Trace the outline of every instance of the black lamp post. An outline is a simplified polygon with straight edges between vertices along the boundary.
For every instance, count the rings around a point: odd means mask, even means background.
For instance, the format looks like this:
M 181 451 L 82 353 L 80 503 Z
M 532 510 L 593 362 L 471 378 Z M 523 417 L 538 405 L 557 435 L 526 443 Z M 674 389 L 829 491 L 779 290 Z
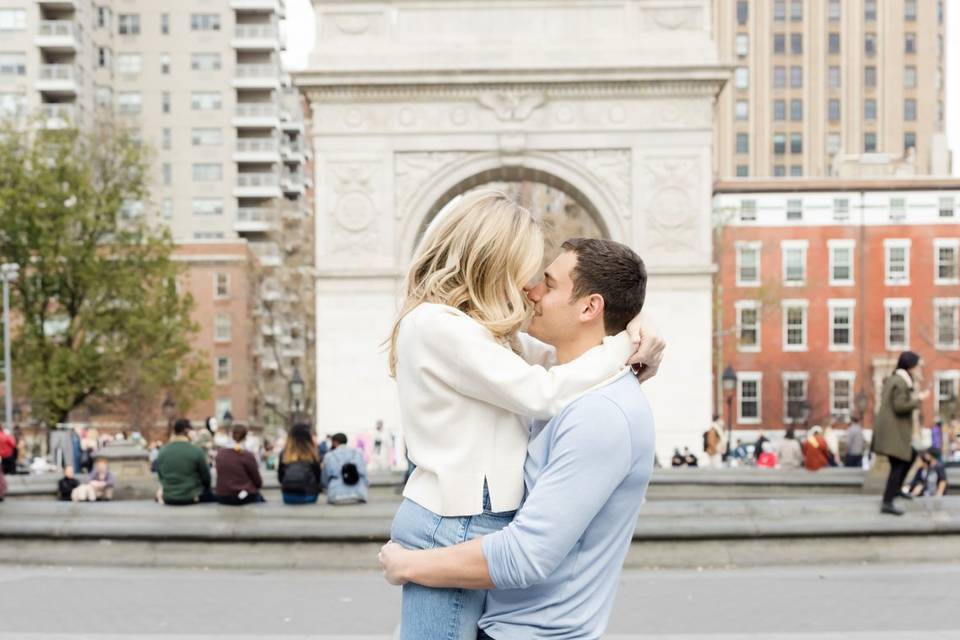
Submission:
M 733 393 L 736 388 L 737 382 L 737 376 L 735 371 L 732 366 L 728 365 L 724 370 L 722 376 L 722 386 L 726 396 L 727 414 L 727 430 L 728 434 L 727 438 L 726 457 L 730 456 L 732 444 L 733 420 Z
M 222 417 L 223 423 L 225 428 L 228 432 L 231 430 L 234 418 L 230 410 L 228 408 L 224 413 Z
M 305 387 L 304 381 L 298 369 L 295 366 L 289 385 L 289 390 L 293 409 L 292 422 L 296 424 L 299 420 L 301 409 L 301 404 Z
M 162 408 L 163 414 L 167 420 L 167 424 L 168 430 L 167 437 L 168 441 L 173 435 L 173 422 L 176 415 L 176 403 L 168 392 L 162 404 Z

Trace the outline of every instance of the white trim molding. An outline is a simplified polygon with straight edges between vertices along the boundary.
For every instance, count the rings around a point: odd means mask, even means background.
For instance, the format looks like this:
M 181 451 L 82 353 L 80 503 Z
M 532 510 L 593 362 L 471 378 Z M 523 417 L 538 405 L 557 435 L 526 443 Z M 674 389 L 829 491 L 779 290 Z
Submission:
M 808 340 L 808 327 L 809 321 L 808 314 L 809 300 L 805 299 L 786 299 L 781 302 L 782 316 L 782 350 L 785 352 L 799 352 L 807 350 Z M 798 308 L 802 309 L 803 314 L 801 327 L 802 331 L 802 344 L 794 345 L 788 344 L 788 310 L 792 308 Z
M 735 245 L 735 255 L 736 265 L 735 278 L 737 287 L 759 287 L 762 280 L 762 241 L 737 241 Z M 742 265 L 741 258 L 741 249 L 751 249 L 756 251 L 756 279 L 751 281 L 741 279 L 741 269 Z
M 934 283 L 937 285 L 955 285 L 960 284 L 960 238 L 935 238 L 933 242 L 934 258 L 933 262 L 934 272 Z M 953 249 L 953 254 L 954 276 L 944 278 L 940 276 L 940 249 Z
M 897 238 L 884 239 L 884 264 L 885 284 L 888 286 L 908 286 L 910 283 L 910 273 L 911 239 Z M 892 249 L 904 249 L 904 254 L 903 275 L 891 275 L 891 260 L 890 258 Z
M 856 240 L 852 239 L 831 239 L 827 240 L 828 250 L 829 285 L 833 286 L 853 286 L 855 283 L 855 262 Z M 834 270 L 836 266 L 834 251 L 836 249 L 849 249 L 849 277 L 845 279 L 836 279 L 834 276 Z
M 852 371 L 832 371 L 828 373 L 830 411 L 833 416 L 841 416 L 848 419 L 853 412 L 855 395 L 854 393 L 856 377 L 856 372 Z M 836 398 L 834 382 L 839 380 L 847 381 L 849 384 L 849 394 L 846 410 L 838 410 L 836 406 Z
M 855 315 L 856 299 L 827 299 L 828 313 L 828 337 L 829 351 L 840 352 L 849 352 L 854 350 L 854 339 Z M 834 331 L 835 327 L 836 309 L 845 309 L 849 311 L 849 323 L 848 327 L 849 335 L 849 340 L 848 344 L 836 344 L 834 340 L 835 336 Z
M 747 371 L 737 372 L 737 424 L 760 424 L 762 420 L 762 380 L 763 376 L 762 372 Z M 752 382 L 756 383 L 756 396 L 755 400 L 757 408 L 756 413 L 756 417 L 743 417 L 743 382 Z
M 910 343 L 910 310 L 912 302 L 911 298 L 889 298 L 884 299 L 885 325 L 885 347 L 887 351 L 895 351 L 908 350 Z M 890 342 L 890 314 L 893 309 L 900 309 L 904 310 L 904 344 L 895 344 Z

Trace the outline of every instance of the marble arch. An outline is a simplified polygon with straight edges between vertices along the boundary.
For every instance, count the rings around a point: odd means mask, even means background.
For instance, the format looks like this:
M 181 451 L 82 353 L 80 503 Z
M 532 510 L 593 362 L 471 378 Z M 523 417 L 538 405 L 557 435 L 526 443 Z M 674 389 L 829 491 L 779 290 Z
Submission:
M 421 228 L 455 193 L 490 179 L 530 179 L 560 187 L 584 205 L 611 238 L 630 244 L 645 258 L 650 274 L 648 310 L 671 344 L 668 361 L 648 389 L 658 422 L 658 449 L 663 460 L 672 446 L 698 447 L 699 435 L 711 418 L 711 211 L 713 103 L 730 70 L 718 62 L 711 26 L 712 0 L 315 0 L 318 41 L 307 69 L 295 78 L 311 106 L 315 193 L 317 289 L 317 430 L 368 433 L 381 418 L 390 430 L 399 430 L 395 388 L 388 377 L 382 347 L 396 307 L 397 290 Z

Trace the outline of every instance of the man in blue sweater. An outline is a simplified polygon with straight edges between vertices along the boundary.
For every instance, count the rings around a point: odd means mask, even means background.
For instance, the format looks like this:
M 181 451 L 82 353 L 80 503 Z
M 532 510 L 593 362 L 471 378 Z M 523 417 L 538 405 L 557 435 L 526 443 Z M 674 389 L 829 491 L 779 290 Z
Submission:
M 386 578 L 393 584 L 413 582 L 430 587 L 489 589 L 478 638 L 501 640 L 600 638 L 609 620 L 622 566 L 653 469 L 654 451 L 654 423 L 649 405 L 634 374 L 628 369 L 574 401 L 547 423 L 533 422 L 524 472 L 527 496 L 514 521 L 502 531 L 451 547 L 412 552 L 389 542 L 379 554 Z M 629 247 L 607 240 L 574 239 L 563 244 L 564 252 L 548 267 L 543 281 L 527 291 L 536 311 L 528 333 L 555 347 L 557 364 L 567 362 L 602 342 L 603 336 L 619 332 L 642 307 L 647 277 L 642 260 Z

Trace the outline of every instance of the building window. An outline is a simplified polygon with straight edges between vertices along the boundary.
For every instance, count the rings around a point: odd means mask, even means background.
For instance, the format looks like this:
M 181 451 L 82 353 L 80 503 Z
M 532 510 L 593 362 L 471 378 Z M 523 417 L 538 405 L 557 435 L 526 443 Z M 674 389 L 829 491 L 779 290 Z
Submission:
M 916 66 L 911 65 L 907 65 L 904 69 L 904 87 L 908 89 L 916 88 L 917 80 L 917 73 Z
M 960 255 L 960 239 L 953 238 L 943 239 L 934 239 L 935 265 L 935 284 L 940 285 L 951 285 L 960 284 L 960 267 L 958 267 L 958 255 Z
M 854 270 L 853 266 L 855 242 L 854 240 L 828 240 L 829 258 L 829 268 L 830 276 L 829 281 L 831 286 L 850 286 L 854 284 Z
M 917 104 L 915 99 L 911 98 L 904 99 L 904 121 L 916 121 L 916 114 Z
M 161 96 L 162 108 L 162 113 L 167 114 L 171 113 L 171 96 L 169 92 L 162 92 Z
M 792 99 L 790 103 L 790 117 L 791 121 L 799 122 L 803 120 L 803 105 L 802 100 L 798 99 Z
M 121 53 L 116 56 L 116 62 L 115 69 L 117 73 L 129 75 L 135 75 L 141 73 L 142 56 L 138 53 Z
M 864 116 L 865 120 L 872 121 L 876 120 L 877 104 L 876 99 L 869 98 L 864 101 Z
M 876 54 L 876 33 L 867 33 L 864 37 L 864 52 L 867 57 L 874 57 Z
M 783 351 L 806 351 L 807 347 L 807 300 L 784 300 L 783 305 Z
M 902 221 L 906 216 L 906 203 L 904 198 L 890 198 L 890 208 L 889 215 L 891 221 Z
M 737 165 L 735 171 L 736 177 L 749 177 L 749 169 L 748 165 Z
M 755 222 L 757 218 L 756 211 L 756 200 L 742 200 L 740 204 L 740 222 Z
M 786 216 L 787 221 L 799 221 L 803 219 L 803 215 L 802 200 L 798 199 L 787 199 Z
M 161 31 L 162 35 L 169 35 L 170 31 L 170 19 L 169 14 L 165 13 L 161 15 Z
M 166 150 L 170 150 L 172 145 L 172 132 L 170 128 L 162 128 L 162 149 Z
M 830 342 L 829 347 L 831 351 L 851 351 L 853 347 L 853 321 L 855 304 L 853 300 L 828 300 L 828 308 L 830 328 Z
M 776 33 L 773 38 L 774 54 L 784 54 L 786 51 L 786 38 L 785 34 L 781 33 Z
M 876 152 L 876 134 L 873 132 L 868 132 L 864 134 L 864 153 L 871 153 Z
M 909 331 L 910 299 L 886 299 L 884 303 L 886 314 L 886 320 L 885 335 L 886 341 L 885 348 L 889 351 L 905 350 L 909 348 Z
M 951 403 L 949 408 L 955 411 L 957 399 L 960 398 L 960 371 L 955 370 L 951 371 L 939 371 L 934 373 L 935 409 L 938 417 L 943 417 L 948 408 L 946 403 Z
M 828 0 L 828 17 L 829 21 L 840 21 L 842 13 L 841 10 L 841 0 Z
M 917 4 L 916 0 L 904 0 L 904 20 L 909 22 L 916 21 L 917 17 Z
M 735 303 L 737 319 L 738 350 L 744 352 L 757 352 L 761 351 L 760 336 L 761 325 L 760 318 L 761 302 L 754 300 L 742 300 Z
M 163 184 L 166 186 L 170 186 L 172 183 L 172 165 L 169 163 L 162 163 L 162 174 Z
M 785 100 L 779 99 L 774 100 L 773 108 L 774 116 L 774 121 L 784 121 L 786 118 L 786 104 Z
M 803 8 L 804 0 L 791 0 L 790 11 L 790 15 L 791 21 L 801 21 L 803 18 Z
M 0 53 L 0 77 L 5 76 L 26 76 L 26 54 L 22 53 Z
M 803 67 L 799 66 L 791 66 L 790 71 L 790 82 L 791 88 L 801 88 L 803 85 Z
M 916 54 L 916 33 L 906 33 L 904 41 L 904 48 L 905 54 Z
M 786 177 L 786 169 L 785 165 L 780 164 L 776 164 L 773 168 L 774 177 Z
M 737 34 L 735 41 L 735 48 L 736 52 L 739 57 L 746 57 L 749 53 L 749 35 L 745 34 Z
M 230 282 L 229 274 L 221 272 L 214 273 L 214 282 L 215 298 L 222 299 L 229 297 Z
M 746 25 L 748 20 L 748 4 L 747 0 L 738 0 L 736 5 L 737 21 L 738 25 Z
M 26 108 L 26 95 L 19 93 L 0 93 L 0 119 L 11 116 L 15 117 L 24 113 Z
M 173 202 L 171 198 L 163 198 L 161 205 L 161 214 L 163 219 L 168 220 L 172 219 L 173 213 Z
M 209 111 L 220 110 L 222 106 L 222 96 L 220 92 L 193 92 L 191 98 L 192 109 L 196 111 Z
M 806 266 L 806 256 L 808 245 L 808 240 L 783 240 L 781 244 L 783 267 L 783 281 L 786 286 L 801 286 L 805 284 Z
M 222 356 L 216 359 L 216 381 L 219 383 L 224 383 L 229 381 L 230 377 L 230 358 Z
M 786 151 L 786 138 L 785 134 L 781 133 L 775 133 L 773 136 L 773 145 L 774 155 L 784 155 Z
M 855 372 L 830 372 L 829 376 L 830 388 L 830 403 L 832 415 L 847 422 L 850 417 L 853 404 L 853 390 L 855 378 Z
M 827 134 L 825 147 L 828 155 L 832 156 L 839 152 L 841 147 L 841 139 L 840 134 L 832 132 Z M 837 107 L 839 113 L 839 103 Z
M 191 134 L 192 146 L 218 146 L 222 144 L 222 130 L 218 128 L 193 128 Z
M 109 48 L 103 47 L 98 47 L 97 52 L 97 66 L 100 68 L 109 68 L 110 65 L 111 51 Z
M 898 286 L 909 285 L 909 273 L 910 251 L 911 241 L 908 239 L 884 239 L 885 261 L 885 281 L 887 286 Z
M 749 86 L 749 71 L 747 67 L 737 67 L 735 71 L 735 87 L 738 89 L 747 89 Z
M 221 419 L 229 411 L 231 411 L 231 402 L 230 398 L 218 398 L 216 402 L 215 409 L 215 416 Z
M 736 153 L 741 154 L 748 153 L 748 133 L 736 133 Z
M 26 29 L 26 11 L 23 9 L 0 9 L 0 32 L 23 31 Z
M 221 69 L 221 55 L 218 53 L 193 53 L 191 56 L 191 70 L 196 71 L 216 71 Z
M 192 210 L 194 215 L 203 216 L 217 216 L 223 214 L 223 200 L 219 198 L 194 198 L 192 202 Z
M 839 89 L 841 86 L 841 70 L 839 66 L 830 66 L 828 70 L 828 84 L 831 89 Z
M 864 15 L 865 21 L 871 22 L 875 22 L 877 18 L 877 0 L 865 0 L 864 9 Z
M 936 298 L 934 302 L 934 316 L 936 325 L 935 340 L 937 348 L 953 350 L 960 348 L 960 327 L 957 320 L 960 319 L 960 298 Z
M 840 121 L 841 117 L 840 100 L 838 99 L 828 99 L 828 120 L 831 122 L 836 122 Z
M 955 205 L 955 201 L 953 197 L 948 196 L 939 198 L 939 218 L 950 218 L 954 217 Z
M 191 31 L 219 31 L 221 24 L 220 14 L 191 14 Z
M 802 417 L 803 409 L 807 399 L 808 374 L 804 372 L 786 372 L 782 374 L 784 403 L 784 418 L 795 421 Z
M 740 287 L 754 287 L 760 285 L 761 254 L 761 243 L 757 242 L 738 242 L 736 245 L 736 284 Z
M 801 154 L 803 150 L 802 137 L 802 133 L 790 133 L 790 150 L 791 154 Z
M 904 154 L 908 153 L 911 149 L 915 149 L 916 145 L 916 134 L 913 132 L 904 132 Z
M 749 116 L 749 105 L 748 101 L 744 100 L 738 100 L 735 104 L 735 119 L 739 121 L 744 121 L 748 120 Z
M 803 169 L 802 165 L 790 165 L 790 177 L 803 177 Z
M 840 34 L 835 32 L 828 33 L 828 53 L 832 55 L 840 54 L 841 50 L 841 45 Z
M 773 69 L 773 84 L 774 88 L 784 88 L 786 85 L 786 68 L 782 66 L 775 66 Z
M 222 180 L 222 164 L 218 163 L 194 163 L 192 166 L 192 177 L 194 182 L 213 182 Z
M 139 14 L 118 14 L 118 33 L 121 35 L 139 35 L 140 31 L 140 18 Z
M 170 67 L 171 61 L 170 54 L 166 53 L 162 53 L 160 57 L 161 63 L 161 74 L 166 75 L 170 75 Z
M 738 422 L 744 424 L 759 424 L 761 420 L 761 395 L 762 373 L 756 372 L 738 372 L 737 377 L 737 388 Z
M 126 114 L 139 114 L 142 110 L 142 95 L 138 92 L 126 92 L 117 94 L 117 103 L 119 112 Z
M 231 316 L 227 314 L 217 314 L 215 318 L 214 327 L 214 337 L 216 342 L 229 342 L 231 339 Z
M 773 0 L 773 16 L 775 21 L 785 21 L 786 17 L 786 0 Z
M 803 53 L 802 38 L 802 34 L 797 33 L 793 33 L 790 35 L 791 51 L 791 55 L 799 55 Z
M 99 6 L 97 9 L 97 23 L 96 21 L 97 28 L 110 28 L 110 23 L 111 11 L 109 7 Z
M 224 232 L 215 232 L 205 231 L 203 232 L 194 232 L 193 239 L 198 240 L 220 240 L 224 239 Z
M 866 66 L 864 69 L 864 82 L 865 86 L 871 88 L 876 87 L 877 83 L 877 70 L 876 66 Z

